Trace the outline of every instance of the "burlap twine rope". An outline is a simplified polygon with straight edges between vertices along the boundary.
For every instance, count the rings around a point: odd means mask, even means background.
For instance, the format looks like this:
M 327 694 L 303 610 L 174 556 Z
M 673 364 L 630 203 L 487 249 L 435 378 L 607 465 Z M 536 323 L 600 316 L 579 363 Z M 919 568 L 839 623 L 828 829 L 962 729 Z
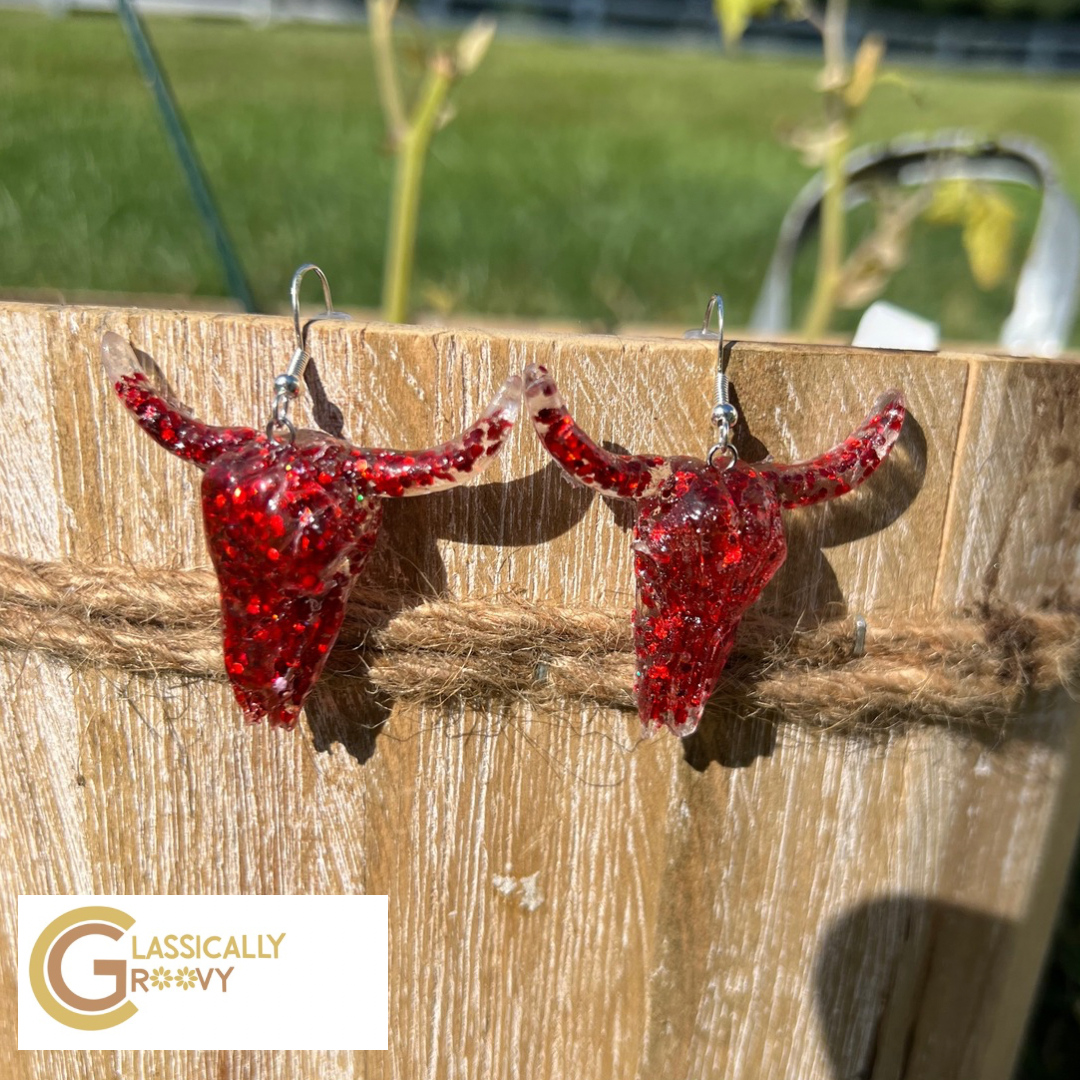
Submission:
M 1013 716 L 1027 692 L 1074 686 L 1080 675 L 1080 615 L 1072 610 L 1021 611 L 1003 607 L 986 607 L 946 618 L 871 617 L 864 657 L 852 658 L 853 622 L 847 618 L 800 630 L 752 609 L 746 617 L 715 702 L 743 713 L 768 713 L 809 725 L 847 728 L 876 727 L 904 720 L 995 726 Z M 633 656 L 629 612 L 564 607 L 515 597 L 427 601 L 403 607 L 403 597 L 360 585 L 355 591 L 343 632 L 329 663 L 330 672 L 363 672 L 375 688 L 398 699 L 422 703 L 524 701 L 545 706 L 584 700 L 621 708 L 632 708 Z M 45 653 L 76 665 L 116 668 L 149 675 L 171 672 L 223 680 L 217 583 L 210 571 L 120 567 L 96 568 L 69 563 L 40 563 L 0 554 L 0 647 Z

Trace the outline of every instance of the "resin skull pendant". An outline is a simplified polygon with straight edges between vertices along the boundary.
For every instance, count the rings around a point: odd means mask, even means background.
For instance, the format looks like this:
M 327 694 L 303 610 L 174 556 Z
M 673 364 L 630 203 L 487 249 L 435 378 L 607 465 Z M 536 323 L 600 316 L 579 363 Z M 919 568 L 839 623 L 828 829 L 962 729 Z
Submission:
M 533 365 L 526 368 L 525 397 L 536 429 L 547 450 L 573 480 L 611 496 L 639 501 L 633 544 L 638 601 L 633 621 L 636 656 L 635 692 L 644 729 L 649 734 L 664 725 L 680 737 L 693 733 L 728 658 L 741 619 L 787 556 L 780 509 L 802 507 L 846 493 L 866 479 L 886 457 L 899 434 L 906 413 L 902 396 L 897 390 L 883 394 L 862 426 L 841 444 L 811 461 L 793 465 L 737 463 L 729 468 L 690 457 L 669 458 L 614 454 L 598 446 L 575 424 L 545 368 Z
M 152 385 L 128 342 L 110 332 L 103 339 L 103 360 L 112 386 L 143 429 L 159 444 L 203 470 L 202 500 L 207 542 L 219 581 L 224 625 L 224 664 L 236 696 L 249 721 L 291 727 L 325 663 L 341 627 L 349 591 L 374 546 L 381 519 L 383 498 L 415 495 L 451 487 L 473 478 L 491 462 L 510 432 L 519 407 L 521 379 L 512 376 L 483 416 L 457 440 L 431 449 L 410 452 L 359 448 L 319 432 L 298 430 L 293 441 L 276 439 L 254 429 L 213 427 L 198 420 L 172 398 Z

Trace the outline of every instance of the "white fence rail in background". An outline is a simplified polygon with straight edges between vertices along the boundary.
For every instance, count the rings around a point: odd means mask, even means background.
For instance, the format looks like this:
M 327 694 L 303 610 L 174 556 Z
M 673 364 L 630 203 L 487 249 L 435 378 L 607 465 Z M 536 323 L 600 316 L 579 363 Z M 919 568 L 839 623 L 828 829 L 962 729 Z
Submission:
M 886 35 L 891 60 L 953 65 L 1020 67 L 1035 71 L 1080 71 L 1080 22 L 992 21 L 974 18 L 937 18 L 908 12 L 859 8 L 850 14 L 847 33 L 853 43 L 873 29 Z M 505 26 L 582 36 L 595 35 L 625 36 L 720 45 L 712 0 L 427 0 L 418 0 L 412 5 L 422 19 L 440 23 L 460 23 L 487 11 L 498 15 Z M 138 0 L 141 13 L 242 18 L 258 23 L 277 21 L 357 22 L 365 20 L 364 0 Z M 816 32 L 805 24 L 776 18 L 754 21 L 743 46 L 754 51 L 816 52 L 820 47 Z M 38 7 L 57 15 L 74 10 L 108 11 L 115 6 L 113 0 L 0 0 L 0 6 Z

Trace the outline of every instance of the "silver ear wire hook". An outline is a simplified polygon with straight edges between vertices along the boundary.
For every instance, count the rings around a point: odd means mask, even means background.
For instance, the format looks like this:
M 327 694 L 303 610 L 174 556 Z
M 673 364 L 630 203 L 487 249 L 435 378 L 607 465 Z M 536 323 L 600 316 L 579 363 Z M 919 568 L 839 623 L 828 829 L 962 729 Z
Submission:
M 292 277 L 290 293 L 296 343 L 295 349 L 286 372 L 275 377 L 274 386 L 275 395 L 271 417 L 266 429 L 267 436 L 272 438 L 275 428 L 288 430 L 290 442 L 295 438 L 296 429 L 288 417 L 289 405 L 301 393 L 301 381 L 311 358 L 306 346 L 307 330 L 313 322 L 329 319 L 346 320 L 350 318 L 348 314 L 334 310 L 329 284 L 325 273 L 315 264 L 307 263 L 299 267 Z M 300 292 L 303 278 L 309 271 L 314 272 L 321 281 L 326 310 L 301 325 Z
M 713 425 L 718 429 L 718 441 L 708 450 L 707 463 L 713 467 L 716 456 L 726 454 L 729 459 L 724 467 L 725 471 L 730 470 L 739 461 L 738 453 L 731 441 L 731 433 L 738 420 L 738 412 L 730 400 L 730 382 L 727 375 L 728 357 L 724 348 L 724 306 L 722 297 L 718 294 L 712 294 L 707 305 L 701 331 L 688 331 L 684 338 L 702 340 L 717 339 L 718 345 L 715 390 L 715 403 L 711 416 Z M 714 310 L 717 315 L 718 328 L 715 335 L 708 329 Z

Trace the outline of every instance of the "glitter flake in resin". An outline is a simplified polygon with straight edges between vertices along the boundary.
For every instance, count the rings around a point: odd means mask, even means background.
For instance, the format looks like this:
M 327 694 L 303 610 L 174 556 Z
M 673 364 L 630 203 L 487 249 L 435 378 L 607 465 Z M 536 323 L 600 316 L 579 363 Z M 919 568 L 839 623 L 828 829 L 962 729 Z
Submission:
M 208 547 L 219 579 L 224 625 L 225 670 L 248 720 L 292 727 L 339 634 L 350 589 L 374 546 L 382 516 L 382 499 L 438 491 L 472 479 L 491 462 L 510 432 L 519 407 L 521 379 L 510 378 L 492 405 L 457 441 L 421 451 L 362 449 L 318 432 L 298 430 L 295 442 L 281 441 L 249 428 L 222 428 L 204 424 L 150 382 L 129 343 L 111 332 L 103 339 L 103 359 L 111 385 L 145 431 L 160 445 L 203 469 L 202 500 Z
M 862 426 L 841 444 L 813 460 L 796 465 L 739 463 L 725 471 L 723 458 L 714 468 L 698 458 L 619 455 L 602 449 L 575 424 L 546 369 L 532 364 L 526 371 L 525 397 L 540 440 L 572 479 L 609 495 L 639 501 L 633 543 L 637 593 L 634 632 L 637 666 L 635 687 L 642 724 L 649 734 L 664 725 L 680 737 L 693 733 L 728 659 L 741 618 L 785 560 L 786 546 L 780 510 L 805 506 L 846 493 L 866 479 L 884 460 L 898 436 L 906 413 L 902 396 L 897 390 L 883 394 Z

